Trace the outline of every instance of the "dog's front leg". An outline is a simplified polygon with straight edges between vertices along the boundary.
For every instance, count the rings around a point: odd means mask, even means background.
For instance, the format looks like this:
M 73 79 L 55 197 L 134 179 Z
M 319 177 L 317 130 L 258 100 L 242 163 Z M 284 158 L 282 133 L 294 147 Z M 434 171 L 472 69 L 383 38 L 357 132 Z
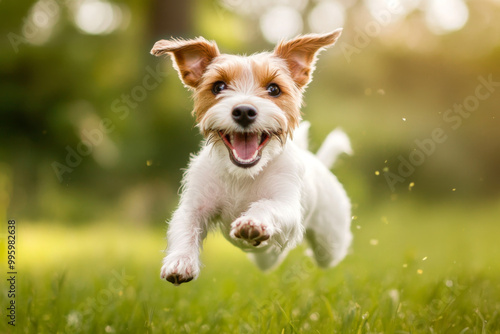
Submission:
M 256 247 L 260 246 L 271 245 L 280 250 L 294 246 L 302 240 L 303 236 L 303 229 L 301 224 L 302 218 L 302 210 L 300 200 L 300 192 L 297 186 L 292 184 L 281 187 L 275 187 L 281 191 L 267 198 L 251 203 L 250 208 L 232 223 L 230 235 L 233 238 L 243 240 L 249 244 Z
M 198 276 L 200 269 L 199 251 L 205 232 L 200 221 L 193 217 L 186 208 L 180 207 L 174 214 L 172 219 L 169 224 L 169 229 L 167 235 L 168 243 L 167 254 L 163 260 L 163 265 L 161 269 L 161 278 L 166 280 L 176 285 L 190 281 Z
M 167 237 L 168 241 L 167 254 L 163 261 L 163 265 L 161 269 L 161 278 L 166 280 L 176 285 L 196 279 L 199 274 L 201 265 L 199 257 L 203 240 L 207 234 L 209 221 L 216 209 L 215 193 L 209 183 L 206 182 L 197 186 L 187 185 L 181 199 L 179 207 L 175 212 L 170 222 Z

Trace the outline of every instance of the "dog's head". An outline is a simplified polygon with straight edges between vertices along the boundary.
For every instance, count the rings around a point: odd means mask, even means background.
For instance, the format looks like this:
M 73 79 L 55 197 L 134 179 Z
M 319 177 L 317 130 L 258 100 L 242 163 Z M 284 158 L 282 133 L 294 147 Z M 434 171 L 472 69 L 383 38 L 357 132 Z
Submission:
M 281 152 L 283 145 L 297 126 L 301 118 L 300 109 L 304 90 L 311 80 L 318 52 L 328 46 L 333 45 L 341 33 L 341 28 L 329 34 L 311 34 L 300 36 L 288 41 L 282 41 L 275 47 L 274 51 L 246 56 L 229 55 L 220 53 L 216 44 L 201 38 L 190 40 L 159 40 L 150 52 L 157 56 L 168 54 L 172 57 L 174 66 L 186 87 L 194 91 L 194 114 L 202 134 L 216 147 L 226 147 L 231 162 L 240 169 L 266 165 L 268 161 Z

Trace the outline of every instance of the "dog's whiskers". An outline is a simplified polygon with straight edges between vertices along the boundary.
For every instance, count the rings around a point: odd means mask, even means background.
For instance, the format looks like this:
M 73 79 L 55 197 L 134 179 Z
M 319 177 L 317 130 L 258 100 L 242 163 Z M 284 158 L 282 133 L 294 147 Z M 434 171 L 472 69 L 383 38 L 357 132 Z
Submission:
M 194 114 L 199 128 L 205 139 L 200 152 L 192 156 L 190 166 L 183 176 L 180 204 L 169 223 L 167 252 L 161 271 L 161 278 L 176 285 L 198 278 L 201 266 L 199 254 L 208 231 L 218 223 L 227 239 L 236 245 L 254 253 L 255 262 L 263 270 L 271 269 L 282 261 L 288 251 L 296 246 L 306 237 L 320 267 L 335 266 L 347 253 L 352 237 L 350 230 L 351 215 L 349 199 L 335 177 L 328 177 L 328 171 L 340 152 L 351 152 L 347 135 L 337 131 L 328 136 L 318 155 L 302 153 L 307 147 L 307 124 L 296 132 L 297 140 L 291 140 L 301 118 L 302 95 L 310 80 L 319 51 L 333 44 L 340 35 L 341 29 L 327 34 L 308 34 L 277 44 L 274 51 L 245 56 L 221 54 L 216 44 L 201 37 L 191 40 L 174 39 L 157 41 L 151 52 L 155 55 L 170 54 L 182 82 L 194 92 Z

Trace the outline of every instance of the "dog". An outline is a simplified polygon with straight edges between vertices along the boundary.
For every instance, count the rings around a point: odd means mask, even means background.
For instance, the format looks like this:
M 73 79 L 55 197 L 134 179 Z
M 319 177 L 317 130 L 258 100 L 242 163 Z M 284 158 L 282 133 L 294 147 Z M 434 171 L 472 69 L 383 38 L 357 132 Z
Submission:
M 178 39 L 162 40 L 155 43 L 150 53 L 156 56 L 169 54 L 184 86 L 193 91 L 194 110 L 197 126 L 205 138 L 201 151 L 192 157 L 183 178 L 180 202 L 170 221 L 167 234 L 168 244 L 161 271 L 161 278 L 176 285 L 196 279 L 200 272 L 200 250 L 208 231 L 219 226 L 226 239 L 249 254 L 260 270 L 268 270 L 278 265 L 289 252 L 306 238 L 319 267 L 329 267 L 338 264 L 346 255 L 352 239 L 351 228 L 351 203 L 345 191 L 330 169 L 339 153 L 351 153 L 349 138 L 339 129 L 329 134 L 315 156 L 307 150 L 309 122 L 301 122 L 301 107 L 304 90 L 311 80 L 318 54 L 322 50 L 334 44 L 341 34 L 342 28 L 326 34 L 308 34 L 279 42 L 273 51 L 244 56 L 221 54 L 216 43 L 201 37 L 189 40 Z

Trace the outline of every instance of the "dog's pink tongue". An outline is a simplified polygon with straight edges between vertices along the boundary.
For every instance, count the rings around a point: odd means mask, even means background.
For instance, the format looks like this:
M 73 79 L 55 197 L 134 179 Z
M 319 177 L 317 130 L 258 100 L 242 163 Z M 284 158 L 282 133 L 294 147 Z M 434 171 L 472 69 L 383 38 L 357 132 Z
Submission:
M 257 150 L 258 146 L 258 138 L 257 134 L 253 133 L 239 133 L 235 132 L 234 135 L 232 145 L 236 152 L 239 158 L 245 160 L 251 159 Z

